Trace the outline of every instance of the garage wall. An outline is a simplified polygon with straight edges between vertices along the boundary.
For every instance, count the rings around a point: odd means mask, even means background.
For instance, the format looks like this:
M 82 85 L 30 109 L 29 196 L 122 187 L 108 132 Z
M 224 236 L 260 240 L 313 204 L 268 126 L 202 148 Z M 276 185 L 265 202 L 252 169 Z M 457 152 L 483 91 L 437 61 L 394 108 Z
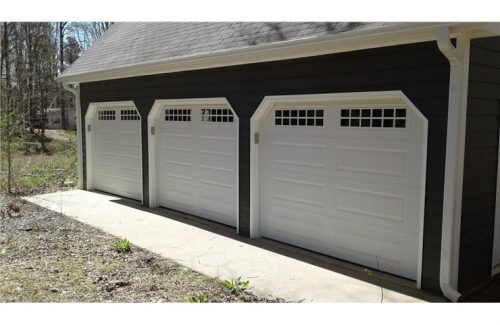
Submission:
M 429 120 L 427 178 L 425 217 L 423 269 L 422 285 L 424 289 L 439 292 L 439 268 L 444 177 L 447 109 L 449 77 L 449 64 L 433 42 L 423 43 L 281 61 L 158 75 L 88 83 L 81 84 L 81 105 L 84 115 L 90 102 L 107 101 L 134 100 L 142 116 L 143 131 L 144 201 L 148 203 L 147 192 L 148 177 L 146 117 L 155 99 L 226 97 L 240 118 L 240 142 L 239 146 L 240 168 L 240 232 L 244 235 L 249 235 L 250 165 L 250 117 L 266 95 L 278 95 L 370 91 L 402 90 Z
M 500 37 L 491 38 L 475 39 L 471 41 L 468 104 L 466 131 L 461 233 L 459 270 L 459 291 L 466 291 L 490 277 L 491 271 L 497 175 L 500 101 Z

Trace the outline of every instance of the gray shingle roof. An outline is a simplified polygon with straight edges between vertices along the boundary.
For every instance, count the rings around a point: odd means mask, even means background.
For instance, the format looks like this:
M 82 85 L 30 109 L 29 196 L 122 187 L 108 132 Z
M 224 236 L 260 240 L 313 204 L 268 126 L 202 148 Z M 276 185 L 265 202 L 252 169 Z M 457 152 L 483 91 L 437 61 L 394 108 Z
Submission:
M 149 63 L 186 58 L 206 54 L 217 53 L 237 49 L 252 48 L 261 45 L 312 38 L 351 31 L 375 28 L 392 25 L 396 23 L 352 23 L 344 22 L 340 23 L 326 22 L 220 22 L 178 22 L 136 23 L 129 22 L 125 23 L 116 23 L 85 53 L 63 72 L 62 76 L 71 76 L 100 71 L 128 67 L 148 62 Z

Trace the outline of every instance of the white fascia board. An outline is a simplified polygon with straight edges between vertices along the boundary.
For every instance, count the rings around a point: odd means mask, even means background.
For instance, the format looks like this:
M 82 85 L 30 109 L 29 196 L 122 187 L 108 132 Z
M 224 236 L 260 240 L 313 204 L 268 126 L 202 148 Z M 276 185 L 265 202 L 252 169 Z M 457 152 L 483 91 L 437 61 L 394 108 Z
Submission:
M 483 23 L 404 23 L 388 26 L 363 30 L 346 32 L 338 34 L 263 45 L 250 48 L 237 49 L 219 52 L 152 62 L 145 62 L 138 65 L 128 66 L 112 69 L 80 74 L 59 76 L 59 80 L 65 82 L 88 82 L 167 73 L 183 71 L 197 70 L 254 63 L 282 60 L 352 51 L 396 45 L 431 41 L 436 39 L 436 29 L 440 27 L 449 27 L 452 34 L 473 33 L 477 36 L 486 36 L 492 34 L 482 29 Z

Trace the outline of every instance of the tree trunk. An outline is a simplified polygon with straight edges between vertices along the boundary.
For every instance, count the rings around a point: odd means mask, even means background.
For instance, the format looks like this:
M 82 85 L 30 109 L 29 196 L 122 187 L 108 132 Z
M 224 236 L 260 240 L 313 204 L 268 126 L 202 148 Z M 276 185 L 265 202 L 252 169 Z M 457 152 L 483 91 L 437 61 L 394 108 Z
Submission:
M 9 40 L 8 42 L 9 32 L 8 33 L 9 24 L 5 22 L 3 24 L 2 57 L 4 62 L 5 72 L 5 90 L 4 95 L 5 101 L 4 106 L 5 128 L 4 132 L 6 136 L 6 143 L 4 148 L 1 149 L 6 153 L 7 159 L 7 189 L 10 194 L 12 191 L 12 169 L 11 144 L 12 130 L 11 130 L 10 87 L 10 62 L 8 56 L 8 52 Z
M 59 57 L 60 73 L 62 73 L 64 69 L 64 28 L 66 24 L 65 22 L 59 22 Z M 67 121 L 65 99 L 65 92 L 61 84 L 59 87 L 60 88 L 59 95 L 60 102 L 61 118 L 61 128 L 66 130 L 67 128 Z

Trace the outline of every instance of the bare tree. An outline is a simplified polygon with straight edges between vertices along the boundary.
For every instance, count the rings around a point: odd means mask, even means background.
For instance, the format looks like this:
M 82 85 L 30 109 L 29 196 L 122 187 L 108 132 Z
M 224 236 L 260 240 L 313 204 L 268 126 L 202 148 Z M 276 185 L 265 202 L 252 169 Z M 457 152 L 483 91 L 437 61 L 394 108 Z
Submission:
M 61 74 L 64 70 L 64 44 L 65 28 L 67 24 L 66 22 L 58 22 L 59 42 L 59 71 Z M 67 122 L 65 104 L 65 92 L 61 84 L 60 86 L 59 103 L 61 114 L 61 123 L 62 129 L 67 129 Z
M 1 67 L 0 74 L 3 78 L 1 83 L 2 87 L 2 100 L 0 106 L 2 108 L 0 117 L 1 117 L 2 138 L 5 142 L 1 144 L 2 153 L 6 153 L 7 175 L 7 189 L 10 193 L 12 188 L 11 183 L 12 161 L 11 150 L 10 111 L 10 76 L 11 72 L 10 70 L 9 49 L 9 44 L 8 40 L 9 38 L 10 24 L 5 21 L 2 25 L 1 59 Z
M 72 22 L 67 26 L 69 33 L 78 43 L 80 48 L 83 52 L 87 50 L 93 43 L 97 39 L 108 29 L 112 26 L 113 22 Z

